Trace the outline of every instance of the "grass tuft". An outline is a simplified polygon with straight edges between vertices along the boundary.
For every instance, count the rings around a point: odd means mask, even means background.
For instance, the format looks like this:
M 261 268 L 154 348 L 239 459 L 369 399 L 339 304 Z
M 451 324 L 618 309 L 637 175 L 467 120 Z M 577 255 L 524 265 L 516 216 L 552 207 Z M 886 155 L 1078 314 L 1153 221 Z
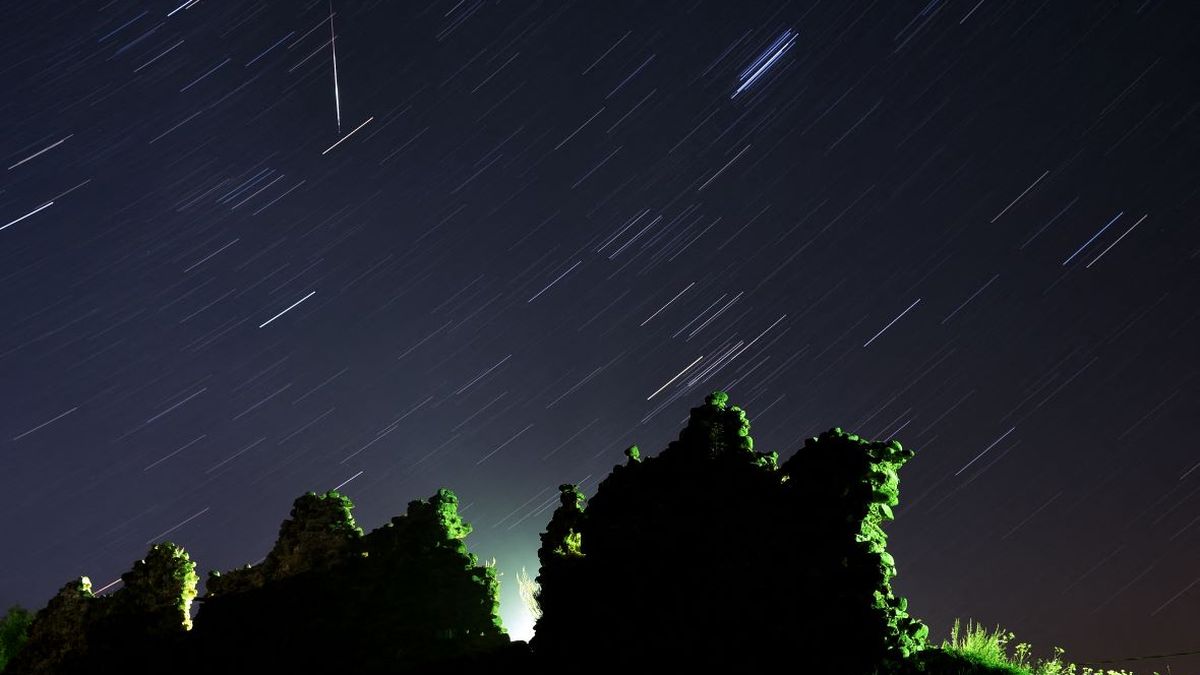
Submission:
M 1081 667 L 1063 660 L 1065 649 L 1055 646 L 1051 658 L 1031 660 L 1031 646 L 1027 643 L 1015 643 L 1010 656 L 1008 648 L 1015 636 L 1012 632 L 1005 631 L 998 626 L 990 633 L 980 624 L 974 624 L 968 619 L 965 630 L 961 632 L 959 619 L 955 619 L 948 641 L 943 642 L 940 649 L 975 664 L 1018 675 L 1135 675 L 1129 671 L 1094 669 L 1085 666 Z

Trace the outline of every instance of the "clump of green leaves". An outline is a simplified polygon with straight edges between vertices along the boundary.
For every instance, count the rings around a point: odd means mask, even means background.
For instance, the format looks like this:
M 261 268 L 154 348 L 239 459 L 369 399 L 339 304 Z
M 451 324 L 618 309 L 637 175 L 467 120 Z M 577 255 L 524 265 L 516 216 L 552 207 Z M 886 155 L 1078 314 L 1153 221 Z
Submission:
M 155 616 L 159 625 L 154 628 L 163 632 L 177 631 L 181 626 L 188 631 L 192 628 L 190 606 L 197 593 L 198 578 L 195 572 L 195 564 L 184 549 L 170 542 L 163 542 L 152 547 L 145 558 L 135 562 L 131 570 L 122 575 L 123 587 L 104 600 L 112 605 L 110 611 L 135 615 Z

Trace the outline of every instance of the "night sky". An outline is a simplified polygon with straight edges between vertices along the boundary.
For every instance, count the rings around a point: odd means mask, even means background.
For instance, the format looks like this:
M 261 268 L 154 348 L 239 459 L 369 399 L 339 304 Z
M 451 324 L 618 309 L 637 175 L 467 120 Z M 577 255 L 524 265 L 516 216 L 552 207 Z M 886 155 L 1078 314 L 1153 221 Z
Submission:
M 940 641 L 956 616 L 1004 626 L 1043 654 L 1059 644 L 1077 661 L 1200 649 L 1200 117 L 1200 3 L 1156 1 L 702 2 L 335 1 L 281 2 L 7 2 L 0 28 L 0 389 L 1 603 L 39 608 L 68 580 L 84 573 L 101 589 L 164 538 L 185 546 L 203 576 L 265 557 L 295 496 L 342 486 L 367 531 L 444 485 L 456 491 L 474 528 L 469 547 L 502 570 L 503 617 L 515 636 L 527 636 L 530 622 L 516 597 L 516 572 L 535 574 L 537 538 L 566 481 L 592 491 L 631 443 L 654 455 L 679 433 L 690 409 L 718 388 L 749 412 L 756 449 L 790 456 L 806 438 L 834 426 L 913 447 L 889 541 L 900 572 L 893 585 Z M 1143 662 L 1173 672 L 1200 672 L 1200 658 Z

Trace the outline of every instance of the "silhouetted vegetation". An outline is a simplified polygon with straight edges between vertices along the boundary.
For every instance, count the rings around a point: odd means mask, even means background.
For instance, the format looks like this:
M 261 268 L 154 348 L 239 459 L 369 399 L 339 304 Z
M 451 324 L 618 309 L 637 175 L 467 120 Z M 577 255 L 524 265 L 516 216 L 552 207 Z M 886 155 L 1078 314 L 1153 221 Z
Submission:
M 562 486 L 562 504 L 553 516 L 542 541 L 539 603 L 543 612 L 532 644 L 536 654 L 556 659 L 586 652 L 613 665 L 649 662 L 745 664 L 760 657 L 764 662 L 778 658 L 766 645 L 778 645 L 818 668 L 824 655 L 836 660 L 842 672 L 865 672 L 869 666 L 905 660 L 923 647 L 928 628 L 906 614 L 906 601 L 893 595 L 888 584 L 895 571 L 881 526 L 898 500 L 898 467 L 913 454 L 896 443 L 872 443 L 836 429 L 811 440 L 780 468 L 775 453 L 755 452 L 746 413 L 717 391 L 692 412 L 687 428 L 660 455 L 643 459 L 636 445 L 627 451 L 628 463 L 614 468 L 584 507 L 583 496 L 571 486 Z
M 33 614 L 20 606 L 15 605 L 10 608 L 5 616 L 0 619 L 0 670 L 4 669 L 8 662 L 24 645 L 28 638 L 29 627 L 33 620 Z
M 143 645 L 171 644 L 182 638 L 191 625 L 190 604 L 196 593 L 195 566 L 183 549 L 168 542 L 153 545 L 145 558 L 136 562 L 131 570 L 122 575 L 123 588 L 108 596 L 98 597 L 92 593 L 90 579 L 82 577 L 67 583 L 36 616 L 30 627 L 28 640 L 7 665 L 6 672 L 22 673 L 93 672 L 95 664 L 104 661 L 112 654 L 128 655 L 129 660 L 140 660 L 150 652 L 141 650 Z
M 263 562 L 223 574 L 211 572 L 194 628 L 187 611 L 198 581 L 184 551 L 169 543 L 158 544 L 122 578 L 124 586 L 110 595 L 96 598 L 86 577 L 67 584 L 34 619 L 27 643 L 5 673 L 188 672 L 308 672 L 334 668 L 362 672 L 412 671 L 472 663 L 485 653 L 500 659 L 508 642 L 498 615 L 498 583 L 495 568 L 480 566 L 464 543 L 472 527 L 458 516 L 456 495 L 444 488 L 427 500 L 411 501 L 405 514 L 364 536 L 352 518 L 350 499 L 335 492 L 303 495 L 295 501 L 289 518 L 282 523 L 278 540 Z
M 351 500 L 335 492 L 305 494 L 296 500 L 274 546 L 261 563 L 209 576 L 194 627 L 188 613 L 198 580 L 186 551 L 168 542 L 157 544 L 122 577 L 123 587 L 108 596 L 95 597 L 85 576 L 66 584 L 34 618 L 14 607 L 0 628 L 0 666 L 11 657 L 6 673 L 309 672 L 464 672 L 469 669 L 548 672 L 577 667 L 688 670 L 737 669 L 740 673 L 778 664 L 799 672 L 857 675 L 1075 675 L 1076 668 L 1055 658 L 1031 663 L 1027 644 L 1007 654 L 1008 633 L 969 629 L 938 647 L 927 644 L 928 629 L 890 589 L 896 570 L 883 529 L 899 500 L 899 469 L 915 454 L 896 441 L 870 441 L 835 428 L 818 435 L 780 466 L 777 453 L 755 452 L 746 413 L 715 391 L 695 408 L 679 437 L 657 456 L 645 457 L 635 444 L 589 499 L 573 484 L 559 486 L 560 503 L 542 534 L 537 582 L 521 577 L 522 593 L 539 618 L 533 643 L 510 642 L 498 617 L 498 581 L 494 567 L 479 565 L 464 543 L 472 527 L 459 517 L 457 496 L 444 488 L 366 535 L 353 519 Z
M 234 654 L 244 667 L 346 668 L 373 672 L 423 666 L 488 650 L 508 642 L 498 616 L 498 582 L 494 568 L 480 566 L 463 541 L 472 528 L 458 516 L 455 493 L 442 489 L 426 501 L 411 501 L 405 514 L 364 536 L 352 519 L 350 499 L 336 493 L 309 494 L 297 499 L 290 518 L 282 524 L 278 542 L 261 565 L 210 578 L 194 633 L 201 652 Z M 300 649 L 281 654 L 269 644 L 305 645 Z

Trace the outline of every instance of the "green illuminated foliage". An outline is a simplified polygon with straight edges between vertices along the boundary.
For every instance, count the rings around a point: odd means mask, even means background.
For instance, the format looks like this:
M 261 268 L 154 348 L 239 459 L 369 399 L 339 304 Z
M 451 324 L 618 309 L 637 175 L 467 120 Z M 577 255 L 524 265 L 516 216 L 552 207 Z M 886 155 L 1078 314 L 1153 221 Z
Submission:
M 560 504 L 542 536 L 539 604 L 542 610 L 533 644 L 537 656 L 555 662 L 583 652 L 611 665 L 655 662 L 681 664 L 686 655 L 703 664 L 763 665 L 785 653 L 800 655 L 815 669 L 824 655 L 837 654 L 837 672 L 851 674 L 910 657 L 924 647 L 928 629 L 907 614 L 907 601 L 892 594 L 889 583 L 897 564 L 887 550 L 882 525 L 893 517 L 890 507 L 898 503 L 898 468 L 913 454 L 896 443 L 873 443 L 835 429 L 813 440 L 780 467 L 778 452 L 756 453 L 746 412 L 717 390 L 691 411 L 687 427 L 657 456 L 643 458 L 640 452 L 627 451 L 628 463 L 615 466 L 583 508 L 584 497 L 573 485 L 560 487 Z M 640 640 L 622 635 L 630 617 L 649 630 Z M 773 654 L 763 645 L 779 645 L 783 652 Z
M 581 546 L 581 536 L 578 529 L 583 518 L 585 498 L 582 492 L 575 485 L 565 484 L 559 486 L 560 505 L 554 512 L 545 532 L 541 537 L 543 546 L 539 553 L 539 558 L 543 565 L 552 564 L 561 557 L 577 557 L 582 555 Z
M 540 615 L 549 609 L 556 614 L 570 612 L 574 601 L 569 592 L 562 592 L 578 576 L 576 571 L 583 556 L 581 526 L 584 518 L 585 500 L 583 493 L 575 485 L 565 484 L 559 486 L 559 507 L 554 511 L 545 531 L 541 536 L 541 546 L 538 551 L 540 569 L 534 585 L 536 589 L 534 600 Z M 557 627 L 552 625 L 548 630 L 551 640 Z
M 50 673 L 64 671 L 74 667 L 86 657 L 88 649 L 87 631 L 90 615 L 95 599 L 91 591 L 91 581 L 86 577 L 79 577 L 63 586 L 44 608 L 38 611 L 28 629 L 28 641 L 8 662 L 5 673 Z
M 458 498 L 451 490 L 441 489 L 428 499 L 410 501 L 405 514 L 364 535 L 352 520 L 350 499 L 336 493 L 308 494 L 297 499 L 289 519 L 281 526 L 279 540 L 262 564 L 211 576 L 197 624 L 198 650 L 231 650 L 245 656 L 244 666 L 276 672 L 287 667 L 304 671 L 352 668 L 362 672 L 392 672 L 484 653 L 507 642 L 498 613 L 499 580 L 494 565 L 480 565 L 464 541 L 473 528 L 458 513 Z M 283 643 L 308 645 L 302 653 L 281 655 L 268 646 Z
M 805 445 L 780 468 L 790 478 L 784 488 L 790 511 L 810 514 L 808 523 L 820 551 L 827 551 L 840 565 L 814 564 L 814 577 L 822 580 L 829 603 L 844 604 L 858 598 L 870 598 L 869 602 L 853 615 L 847 616 L 845 629 L 864 636 L 858 652 L 867 663 L 908 659 L 924 648 L 929 628 L 907 614 L 907 602 L 891 593 L 890 580 L 897 574 L 896 562 L 886 550 L 887 538 L 882 525 L 894 518 L 891 507 L 899 503 L 899 468 L 915 454 L 896 441 L 873 442 L 835 428 L 805 441 Z
M 1082 667 L 1062 661 L 1065 650 L 1055 646 L 1053 655 L 1046 659 L 1031 659 L 1031 646 L 1026 643 L 1015 644 L 1011 656 L 1007 650 L 1014 637 L 1013 633 L 1002 629 L 998 626 L 990 633 L 980 624 L 973 624 L 969 619 L 964 630 L 960 630 L 960 622 L 956 619 L 950 630 L 950 639 L 943 642 L 940 648 L 927 650 L 922 654 L 927 673 L 961 673 L 965 675 L 1132 675 L 1130 672 Z
M 440 664 L 467 664 L 509 643 L 498 614 L 499 579 L 493 563 L 481 566 L 464 541 L 473 528 L 458 515 L 458 497 L 443 488 L 427 500 L 410 501 L 406 513 L 364 536 L 351 515 L 352 501 L 336 492 L 308 493 L 295 500 L 290 516 L 280 527 L 279 538 L 262 563 L 223 573 L 211 572 L 194 628 L 188 611 L 196 592 L 195 567 L 184 550 L 170 543 L 157 544 L 122 577 L 123 586 L 105 597 L 94 597 L 86 577 L 67 585 L 31 622 L 28 642 L 9 666 L 7 673 L 104 673 L 317 672 L 349 669 L 353 672 L 408 672 Z
M 35 616 L 14 607 L 0 624 L 0 666 L 7 674 L 281 672 L 444 673 L 567 669 L 586 657 L 588 671 L 617 667 L 633 672 L 764 672 L 785 664 L 800 672 L 846 675 L 1105 675 L 1052 658 L 1033 663 L 1025 643 L 1007 653 L 1012 634 L 969 626 L 960 638 L 958 623 L 941 647 L 927 645 L 929 630 L 890 587 L 898 569 L 884 530 L 899 502 L 899 469 L 915 454 L 897 441 L 871 441 L 835 428 L 809 439 L 781 465 L 778 452 L 756 452 L 746 412 L 717 390 L 691 411 L 686 428 L 656 456 L 647 457 L 633 444 L 588 500 L 576 484 L 559 485 L 559 503 L 540 538 L 538 578 L 517 575 L 518 592 L 538 621 L 533 646 L 509 642 L 498 615 L 499 579 L 494 560 L 481 566 L 465 542 L 473 527 L 460 517 L 456 493 L 441 488 L 428 499 L 410 501 L 405 512 L 365 535 L 352 516 L 353 503 L 339 492 L 308 493 L 296 499 L 275 543 L 261 563 L 209 576 L 194 627 L 190 615 L 198 579 L 187 551 L 169 542 L 157 544 L 125 574 L 117 591 L 97 598 L 86 576 L 70 582 Z
M 33 614 L 20 606 L 14 605 L 0 621 L 0 671 L 4 670 L 6 665 L 23 647 L 28 639 L 29 628 L 33 620 Z
M 173 644 L 191 628 L 190 605 L 196 594 L 195 565 L 183 549 L 169 542 L 153 545 L 145 558 L 135 562 L 131 570 L 121 576 L 122 586 L 111 595 L 100 597 L 92 595 L 90 579 L 83 577 L 68 583 L 35 617 L 30 627 L 28 642 L 7 667 L 5 673 L 59 673 L 92 672 L 96 665 L 119 654 L 129 664 L 137 663 L 154 651 L 155 647 Z
M 349 498 L 333 491 L 322 494 L 309 492 L 295 500 L 290 515 L 281 525 L 277 541 L 261 565 L 253 566 L 249 565 L 223 573 L 211 570 L 205 586 L 208 596 L 213 597 L 244 592 L 262 587 L 264 583 L 282 579 L 313 570 L 326 570 L 343 559 L 352 545 L 362 534 L 351 513 L 353 505 Z
M 357 526 L 351 513 L 353 505 L 350 499 L 333 491 L 322 494 L 310 492 L 296 499 L 289 518 L 282 522 L 277 542 L 263 562 L 263 574 L 266 580 L 279 579 L 317 569 L 328 569 L 342 559 L 353 541 L 362 536 L 362 530 Z
M 198 578 L 195 572 L 195 566 L 184 549 L 170 542 L 164 542 L 153 546 L 145 558 L 134 563 L 133 569 L 121 576 L 123 586 L 109 598 L 102 599 L 112 605 L 108 612 L 154 617 L 157 624 L 153 629 L 162 632 L 168 632 L 191 628 L 190 606 L 197 593 L 196 589 Z M 142 625 L 148 625 L 148 621 L 141 617 Z
M 479 566 L 476 556 L 468 551 L 464 540 L 473 528 L 458 515 L 458 498 L 451 490 L 439 489 L 430 499 L 409 502 L 407 513 L 365 536 L 361 545 L 368 555 L 360 567 L 381 577 L 404 574 L 405 584 L 391 584 L 398 589 L 394 599 L 402 606 L 415 605 L 421 609 L 416 615 L 395 617 L 417 635 L 423 632 L 459 639 L 463 644 L 490 644 L 503 637 L 503 629 L 499 614 L 499 582 L 495 566 Z
M 223 574 L 216 570 L 210 570 L 206 583 L 206 589 L 208 597 L 215 597 L 230 594 L 240 593 L 249 590 L 260 588 L 264 582 L 262 566 L 253 566 L 247 563 L 244 567 L 231 570 Z

